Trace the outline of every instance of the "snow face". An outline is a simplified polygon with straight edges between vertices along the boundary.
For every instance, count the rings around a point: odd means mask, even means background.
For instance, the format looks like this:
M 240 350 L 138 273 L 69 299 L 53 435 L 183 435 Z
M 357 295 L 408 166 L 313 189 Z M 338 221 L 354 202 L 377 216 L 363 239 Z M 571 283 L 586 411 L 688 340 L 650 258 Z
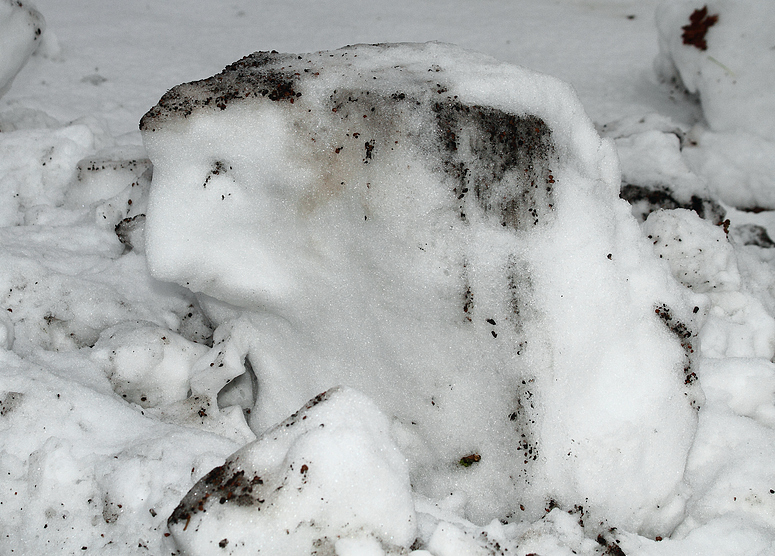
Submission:
M 14 78 L 22 68 L 38 45 L 45 27 L 45 21 L 39 12 L 17 0 L 1 0 L 0 5 L 0 97 L 8 91 Z
M 245 370 L 238 363 L 246 356 L 259 383 L 249 425 L 259 435 L 322 391 L 341 384 L 364 392 L 390 417 L 393 437 L 408 460 L 414 489 L 431 497 L 459 495 L 467 518 L 483 523 L 495 518 L 536 519 L 554 504 L 583 507 L 592 518 L 655 534 L 669 532 L 682 517 L 682 473 L 696 425 L 696 404 L 701 398 L 692 377 L 695 304 L 655 259 L 625 203 L 618 199 L 619 171 L 611 141 L 601 141 L 570 88 L 557 80 L 451 46 L 432 43 L 358 46 L 311 54 L 256 53 L 232 65 L 215 77 L 173 88 L 141 121 L 144 142 L 154 168 L 146 225 L 146 251 L 152 275 L 196 291 L 210 318 L 222 327 L 212 361 L 238 361 L 194 371 L 191 390 L 210 396 Z
M 337 388 L 319 395 L 286 420 L 267 431 L 258 440 L 245 446 L 201 479 L 185 497 L 169 518 L 169 527 L 178 547 L 186 554 L 236 555 L 262 553 L 282 555 L 320 553 L 363 554 L 399 553 L 413 542 L 416 536 L 416 519 L 406 463 L 390 436 L 390 422 L 366 396 L 350 389 Z

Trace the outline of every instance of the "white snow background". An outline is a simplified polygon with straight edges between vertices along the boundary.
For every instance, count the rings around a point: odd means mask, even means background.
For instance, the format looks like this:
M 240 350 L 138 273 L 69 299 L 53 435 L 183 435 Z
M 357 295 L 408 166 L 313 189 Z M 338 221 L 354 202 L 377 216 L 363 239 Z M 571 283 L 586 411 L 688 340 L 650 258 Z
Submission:
M 706 32 L 707 50 L 684 44 L 681 29 L 704 3 L 629 1 L 335 2 L 203 2 L 36 1 L 40 16 L 15 1 L 0 0 L 0 359 L 0 554 L 35 554 L 240 554 L 237 538 L 217 544 L 220 529 L 256 541 L 278 553 L 359 554 L 410 553 L 438 556 L 465 554 L 775 554 L 775 242 L 775 72 L 775 10 L 769 1 L 707 2 L 707 15 L 719 17 Z M 661 448 L 672 466 L 678 457 L 685 470 L 668 489 L 677 502 L 662 513 L 596 513 L 532 498 L 526 515 L 483 521 L 462 492 L 432 495 L 410 490 L 404 451 L 412 445 L 366 395 L 343 388 L 296 417 L 329 425 L 327 433 L 293 432 L 279 440 L 270 433 L 256 443 L 240 406 L 250 409 L 252 385 L 244 381 L 216 396 L 225 372 L 241 373 L 243 355 L 251 350 L 249 330 L 213 305 L 208 320 L 191 290 L 150 277 L 145 256 L 144 219 L 153 172 L 137 123 L 171 86 L 211 76 L 253 51 L 314 52 L 353 43 L 448 41 L 570 82 L 599 133 L 617 147 L 624 191 L 630 192 L 635 216 L 645 216 L 656 198 L 666 209 L 621 225 L 640 234 L 610 236 L 647 261 L 637 264 L 665 280 L 662 295 L 691 309 L 700 347 L 694 366 L 702 392 L 698 420 L 689 426 L 670 412 L 649 416 L 659 429 L 680 432 L 689 454 L 677 444 Z M 322 495 L 338 503 L 313 505 L 311 498 L 277 499 L 278 512 L 268 524 L 232 514 L 223 522 L 202 520 L 201 536 L 177 547 L 166 521 L 190 489 L 241 447 L 241 454 L 270 469 L 265 481 L 283 481 L 283 463 L 314 459 L 322 470 L 304 464 L 293 480 L 311 481 Z M 620 492 L 662 492 L 666 484 L 649 484 L 662 470 L 652 463 L 645 473 L 599 480 L 591 488 L 610 509 Z M 595 333 L 576 320 L 561 327 L 575 349 Z M 631 323 L 614 304 L 596 303 L 596 322 Z M 277 406 L 299 409 L 308 386 L 291 384 Z M 636 380 L 621 405 L 634 407 L 653 395 Z M 613 208 L 590 205 L 578 222 L 606 221 Z M 554 478 L 558 493 L 579 490 L 572 472 Z M 570 272 L 586 273 L 590 262 L 582 256 L 564 261 Z M 200 372 L 212 362 L 226 368 L 209 384 Z M 587 477 L 604 477 L 604 461 L 595 476 L 594 458 L 581 466 Z M 601 398 L 620 390 L 604 383 L 588 391 Z M 617 342 L 635 337 L 636 329 L 617 330 Z M 649 519 L 671 524 L 666 532 L 648 525 Z M 606 346 L 588 345 L 590 361 Z M 597 139 L 574 137 L 585 150 Z M 277 538 L 299 524 L 290 542 Z M 589 239 L 593 246 L 608 240 L 602 235 Z M 646 433 L 632 425 L 633 439 Z M 562 399 L 552 402 L 564 416 Z

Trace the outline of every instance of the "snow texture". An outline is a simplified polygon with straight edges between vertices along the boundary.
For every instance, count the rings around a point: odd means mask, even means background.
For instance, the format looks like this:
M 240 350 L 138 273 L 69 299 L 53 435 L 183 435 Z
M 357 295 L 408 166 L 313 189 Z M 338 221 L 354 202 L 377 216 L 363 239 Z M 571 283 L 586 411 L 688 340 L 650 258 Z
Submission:
M 448 45 L 433 43 L 358 46 L 304 55 L 258 52 L 241 60 L 213 78 L 172 88 L 141 121 L 144 142 L 154 167 L 147 217 L 146 251 L 152 275 L 196 291 L 211 320 L 243 330 L 242 355 L 247 356 L 259 386 L 249 425 L 258 435 L 321 391 L 342 384 L 365 392 L 391 419 L 399 447 L 409 460 L 413 487 L 432 498 L 460 490 L 467 518 L 482 524 L 499 517 L 539 519 L 548 505 L 581 506 L 598 522 L 611 518 L 633 530 L 665 535 L 682 519 L 682 473 L 696 425 L 699 394 L 693 382 L 694 302 L 654 259 L 625 203 L 618 199 L 619 174 L 612 143 L 599 138 L 571 89 L 557 80 Z

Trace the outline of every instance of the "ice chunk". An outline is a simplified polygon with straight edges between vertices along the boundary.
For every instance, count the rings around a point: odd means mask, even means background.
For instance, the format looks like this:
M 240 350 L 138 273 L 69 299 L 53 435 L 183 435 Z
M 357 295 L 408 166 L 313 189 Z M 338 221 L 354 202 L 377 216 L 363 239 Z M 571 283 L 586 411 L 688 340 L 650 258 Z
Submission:
M 38 45 L 45 26 L 44 18 L 37 10 L 25 5 L 19 0 L 0 0 L 0 96 L 6 93 L 15 77 L 25 64 Z
M 262 437 L 238 451 L 200 480 L 189 492 L 167 521 L 179 549 L 190 555 L 223 554 L 238 555 L 260 553 L 282 555 L 300 555 L 320 552 L 343 554 L 383 554 L 382 547 L 393 553 L 401 552 L 415 540 L 416 524 L 407 467 L 404 459 L 390 437 L 390 422 L 367 397 L 351 389 L 337 388 L 317 396 L 287 420 L 267 431 Z
M 232 330 L 224 342 L 249 359 L 259 384 L 250 424 L 259 435 L 321 391 L 342 384 L 366 393 L 392 420 L 392 433 L 409 462 L 414 489 L 437 500 L 453 493 L 473 521 L 538 519 L 549 507 L 583 505 L 592 524 L 611 518 L 616 525 L 662 535 L 680 520 L 682 471 L 696 425 L 691 348 L 694 302 L 656 258 L 619 194 L 619 170 L 612 142 L 601 141 L 571 88 L 558 80 L 451 46 L 432 43 L 358 46 L 310 54 L 254 53 L 212 78 L 175 87 L 141 120 L 142 137 L 154 167 L 146 224 L 146 250 L 152 275 L 197 291 L 210 319 Z M 192 377 L 192 387 L 211 394 L 229 378 L 218 371 Z
M 719 0 L 706 3 L 684 0 L 664 2 L 657 11 L 660 53 L 656 63 L 658 71 L 666 78 L 675 77 L 692 93 L 698 93 L 706 120 L 714 131 L 745 131 L 775 142 L 775 74 L 772 70 L 775 65 L 775 5 L 770 2 L 755 0 Z

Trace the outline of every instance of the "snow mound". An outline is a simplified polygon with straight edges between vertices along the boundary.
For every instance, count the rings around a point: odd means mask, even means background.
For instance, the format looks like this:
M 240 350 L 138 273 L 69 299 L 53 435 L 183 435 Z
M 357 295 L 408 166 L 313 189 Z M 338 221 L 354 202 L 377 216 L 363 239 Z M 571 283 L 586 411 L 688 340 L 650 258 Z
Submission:
M 724 202 L 739 207 L 775 207 L 775 196 L 772 185 L 775 180 L 775 74 L 772 70 L 775 65 L 775 4 L 754 0 L 719 0 L 703 4 L 691 1 L 665 2 L 656 12 L 660 52 L 655 63 L 657 73 L 664 79 L 677 81 L 690 92 L 698 95 L 709 130 L 700 127 L 693 132 L 692 145 L 684 153 L 693 169 L 707 179 L 711 191 Z
M 677 284 L 653 253 L 619 193 L 619 170 L 612 142 L 600 139 L 571 88 L 558 80 L 446 44 L 360 45 L 304 55 L 261 52 L 248 56 L 211 78 L 174 87 L 141 120 L 142 137 L 154 168 L 147 215 L 145 245 L 151 274 L 194 290 L 210 319 L 223 327 L 211 361 L 228 352 L 237 363 L 200 369 L 190 381 L 195 395 L 210 395 L 244 371 L 239 359 L 247 358 L 259 384 L 249 423 L 258 436 L 318 393 L 340 384 L 371 397 L 391 420 L 392 435 L 408 460 L 414 490 L 436 499 L 455 494 L 472 521 L 538 519 L 552 507 L 583 506 L 591 524 L 606 521 L 651 534 L 666 534 L 682 519 L 682 474 L 697 422 L 691 339 L 698 324 L 691 293 Z
M 660 53 L 656 63 L 658 71 L 665 77 L 677 77 L 689 92 L 699 94 L 704 115 L 711 129 L 718 132 L 745 131 L 775 141 L 775 73 L 771 70 L 775 65 L 775 4 L 755 0 L 725 0 L 711 1 L 702 6 L 697 1 L 685 1 L 663 3 L 657 11 Z
M 259 439 L 236 452 L 197 483 L 170 516 L 168 524 L 179 549 L 188 554 L 236 555 L 261 553 L 283 555 L 319 553 L 334 554 L 369 554 L 402 553 L 415 540 L 416 524 L 406 462 L 389 436 L 390 422 L 367 397 L 351 389 L 337 388 L 318 395 L 288 419 L 269 430 Z
M 713 132 L 698 126 L 694 131 L 694 143 L 683 150 L 684 157 L 691 168 L 706 180 L 709 188 L 716 197 L 725 203 L 739 208 L 759 210 L 760 208 L 775 209 L 775 141 L 765 140 L 751 133 L 741 132 Z
M 642 222 L 652 212 L 661 208 L 666 209 L 684 208 L 694 210 L 700 216 L 714 223 L 722 223 L 726 211 L 711 197 L 706 181 L 691 171 L 683 157 L 686 144 L 690 142 L 688 130 L 666 117 L 654 113 L 641 116 L 628 117 L 602 126 L 601 134 L 614 140 L 619 158 L 622 175 L 622 184 L 620 196 L 632 205 L 633 214 Z
M 23 4 L 19 0 L 0 0 L 0 98 L 8 91 L 14 78 L 25 64 L 38 45 L 45 26 L 44 17 L 36 10 Z
M 0 171 L 4 177 L 0 184 L 0 225 L 7 226 L 36 223 L 36 217 L 44 207 L 61 206 L 68 186 L 74 177 L 74 165 L 94 147 L 94 134 L 88 126 L 83 124 L 74 124 L 60 127 L 53 132 L 47 129 L 26 129 L 3 132 L 0 136 Z
M 164 541 L 165 521 L 191 484 L 238 446 L 218 435 L 163 423 L 144 415 L 95 383 L 84 385 L 72 375 L 86 374 L 89 363 L 71 353 L 68 359 L 40 356 L 52 367 L 47 369 L 25 361 L 12 352 L 0 350 L 0 465 L 3 470 L 3 487 L 0 491 L 3 529 L 0 550 L 3 554 L 49 554 L 55 551 L 67 554 L 94 553 L 115 556 L 131 554 L 169 554 Z

